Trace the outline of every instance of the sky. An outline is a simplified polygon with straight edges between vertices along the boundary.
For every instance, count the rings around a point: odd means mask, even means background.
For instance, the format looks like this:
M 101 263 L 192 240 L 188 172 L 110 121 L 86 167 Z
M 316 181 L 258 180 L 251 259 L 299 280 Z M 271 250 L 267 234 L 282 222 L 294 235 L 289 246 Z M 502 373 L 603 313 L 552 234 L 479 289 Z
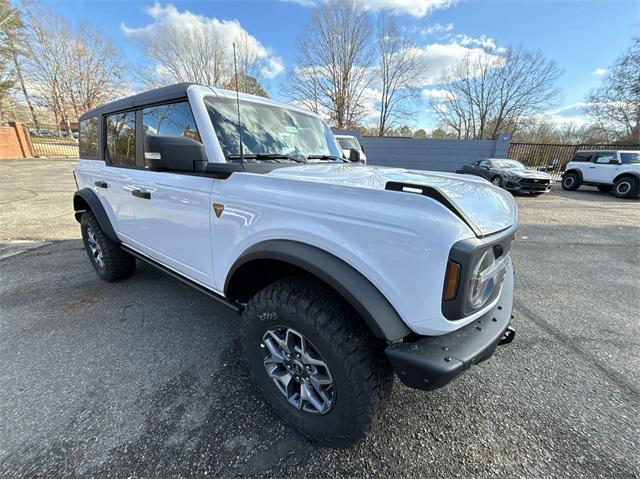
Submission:
M 393 15 L 402 29 L 422 50 L 431 67 L 423 88 L 423 98 L 438 94 L 430 84 L 442 69 L 452 64 L 469 49 L 490 48 L 496 51 L 521 44 L 529 49 L 540 49 L 546 58 L 554 60 L 564 71 L 557 85 L 562 90 L 558 104 L 546 113 L 558 124 L 568 123 L 583 124 L 587 121 L 580 108 L 589 90 L 599 85 L 611 64 L 630 45 L 632 36 L 640 34 L 640 0 L 369 0 L 362 3 L 369 9 L 373 22 L 381 10 Z M 230 33 L 242 28 L 252 37 L 268 65 L 265 87 L 273 99 L 283 100 L 281 87 L 287 71 L 294 67 L 297 40 L 319 0 L 152 1 L 128 0 L 44 0 L 45 4 L 54 12 L 72 22 L 86 22 L 96 27 L 122 50 L 131 69 L 142 68 L 144 55 L 140 40 L 147 35 L 154 35 L 158 25 L 164 22 L 208 22 Z M 426 102 L 414 120 L 408 123 L 412 128 L 432 129 L 438 125 Z

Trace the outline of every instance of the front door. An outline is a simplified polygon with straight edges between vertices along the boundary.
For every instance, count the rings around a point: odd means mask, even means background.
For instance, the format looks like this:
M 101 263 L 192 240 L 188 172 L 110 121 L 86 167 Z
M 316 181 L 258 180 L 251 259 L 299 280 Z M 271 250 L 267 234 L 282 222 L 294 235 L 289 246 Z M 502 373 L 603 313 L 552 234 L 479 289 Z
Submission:
M 210 287 L 214 287 L 211 243 L 210 222 L 213 211 L 210 201 L 214 178 L 171 172 L 159 172 L 143 168 L 136 171 L 132 199 L 135 211 L 135 248 L 150 257 L 200 283 Z M 144 153 L 145 137 L 149 135 L 164 136 L 187 136 L 193 140 L 201 141 L 188 101 L 144 108 L 137 118 L 142 126 L 140 137 L 143 159 Z
M 618 160 L 616 152 L 603 152 L 601 153 L 596 153 L 594 156 L 593 162 L 585 168 L 584 175 L 584 181 L 598 183 L 603 183 L 610 184 L 615 176 L 616 176 L 619 168 Z

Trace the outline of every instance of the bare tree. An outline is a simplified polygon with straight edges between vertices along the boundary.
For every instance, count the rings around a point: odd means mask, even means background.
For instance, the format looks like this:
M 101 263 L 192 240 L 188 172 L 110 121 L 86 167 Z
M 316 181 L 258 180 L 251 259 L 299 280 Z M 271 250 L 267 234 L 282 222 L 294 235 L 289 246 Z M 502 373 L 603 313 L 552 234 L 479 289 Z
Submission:
M 588 99 L 587 112 L 596 119 L 597 123 L 602 129 L 611 133 L 619 140 L 640 143 L 640 35 L 632 39 L 632 44 L 624 54 L 618 58 L 608 73 L 601 86 L 590 93 Z
M 285 95 L 290 99 L 309 106 L 316 112 L 326 113 L 337 128 L 353 128 L 366 114 L 364 96 L 370 81 L 369 67 L 371 63 L 371 26 L 366 13 L 356 0 L 333 0 L 322 4 L 315 11 L 298 40 L 298 51 L 295 68 L 285 89 Z
M 558 97 L 558 90 L 553 86 L 561 74 L 559 67 L 552 61 L 545 59 L 540 51 L 527 51 L 522 47 L 499 54 L 487 51 L 481 54 L 467 53 L 463 59 L 451 68 L 444 72 L 440 80 L 440 88 L 445 91 L 444 98 L 431 99 L 432 107 L 443 125 L 455 131 L 458 138 L 469 139 L 496 138 L 499 133 L 504 131 L 515 132 L 523 120 L 548 109 Z
M 402 36 L 397 24 L 391 17 L 381 15 L 379 23 L 377 41 L 377 45 L 379 56 L 379 79 L 381 84 L 380 103 L 380 114 L 378 124 L 378 136 L 384 136 L 387 132 L 413 116 L 416 112 L 415 104 L 419 98 L 418 79 L 427 66 L 421 62 L 419 53 L 414 44 L 407 38 Z
M 61 122 L 69 129 L 71 122 L 76 120 L 84 112 L 120 95 L 123 88 L 121 73 L 124 67 L 121 61 L 121 56 L 109 40 L 96 31 L 84 26 L 74 29 L 66 21 L 34 2 L 29 2 L 26 12 L 28 38 L 26 53 L 26 72 L 30 80 L 31 87 L 36 93 L 40 104 L 53 112 L 57 125 Z

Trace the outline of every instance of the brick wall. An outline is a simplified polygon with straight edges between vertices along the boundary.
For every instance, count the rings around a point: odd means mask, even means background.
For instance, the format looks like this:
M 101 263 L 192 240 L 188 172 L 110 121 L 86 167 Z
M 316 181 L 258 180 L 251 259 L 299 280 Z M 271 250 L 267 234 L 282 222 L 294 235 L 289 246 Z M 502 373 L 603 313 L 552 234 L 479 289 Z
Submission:
M 35 156 L 29 132 L 25 125 L 21 123 L 10 122 L 8 126 L 0 126 L 0 159 L 17 158 L 26 158 Z

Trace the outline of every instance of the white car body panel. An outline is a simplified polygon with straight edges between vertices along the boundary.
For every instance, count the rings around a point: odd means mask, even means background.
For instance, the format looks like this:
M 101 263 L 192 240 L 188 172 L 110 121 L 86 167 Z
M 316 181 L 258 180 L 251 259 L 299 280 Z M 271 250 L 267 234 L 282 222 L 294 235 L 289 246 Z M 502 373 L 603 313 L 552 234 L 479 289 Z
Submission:
M 590 183 L 595 183 L 599 184 L 612 185 L 616 177 L 628 172 L 636 175 L 640 174 L 640 164 L 611 164 L 582 161 L 571 161 L 566 164 L 565 170 L 578 170 L 582 173 L 583 181 Z M 616 151 L 619 161 L 621 153 L 638 153 L 638 151 Z
M 251 246 L 273 239 L 296 241 L 320 248 L 351 265 L 379 289 L 411 330 L 420 335 L 441 335 L 460 328 L 488 311 L 495 303 L 489 304 L 472 315 L 457 321 L 448 321 L 441 312 L 444 277 L 451 246 L 461 240 L 476 237 L 473 230 L 457 215 L 438 200 L 413 192 L 386 191 L 385 186 L 389 181 L 428 186 L 444 196 L 485 236 L 509 228 L 517 223 L 517 207 L 511 195 L 481 179 L 462 175 L 334 163 L 311 164 L 277 169 L 265 174 L 237 172 L 225 179 L 196 175 L 112 167 L 101 161 L 81 159 L 75 171 L 79 189 L 90 188 L 100 197 L 119 239 L 127 246 L 221 295 L 229 272 L 237 259 Z M 229 95 L 208 87 L 190 86 L 188 96 L 209 162 L 225 162 L 224 156 L 202 101 L 206 95 Z M 132 197 L 133 188 L 151 192 L 151 200 Z M 211 207 L 213 203 L 224 204 L 224 212 L 218 218 Z M 270 100 L 241 95 L 242 99 L 278 105 Z M 95 187 L 97 180 L 108 181 L 108 189 Z

